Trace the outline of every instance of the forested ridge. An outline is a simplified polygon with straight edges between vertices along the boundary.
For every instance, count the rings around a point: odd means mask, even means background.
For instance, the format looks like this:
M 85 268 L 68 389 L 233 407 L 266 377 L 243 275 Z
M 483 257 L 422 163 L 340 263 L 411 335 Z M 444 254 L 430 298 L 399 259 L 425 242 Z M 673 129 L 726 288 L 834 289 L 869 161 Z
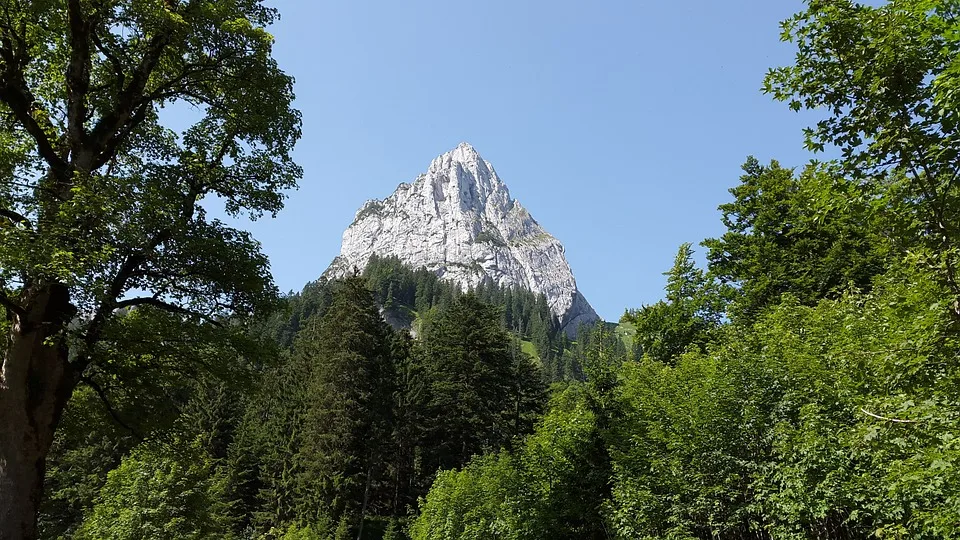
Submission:
M 6 341 L 0 390 L 0 540 L 221 538 L 294 539 L 915 539 L 960 538 L 960 167 L 960 122 L 960 9 L 949 1 L 894 0 L 874 7 L 843 0 L 808 0 L 804 11 L 783 22 L 783 38 L 796 48 L 794 64 L 769 70 L 762 90 L 792 109 L 819 109 L 825 118 L 804 133 L 812 157 L 829 148 L 838 159 L 789 165 L 747 158 L 726 202 L 718 201 L 724 233 L 679 247 L 674 261 L 664 261 L 664 299 L 625 311 L 618 324 L 599 323 L 568 337 L 541 295 L 488 282 L 466 292 L 426 270 L 376 255 L 352 277 L 308 283 L 300 292 L 278 295 L 259 245 L 249 235 L 208 217 L 199 200 L 218 196 L 231 214 L 275 213 L 301 173 L 288 154 L 299 135 L 299 113 L 292 108 L 292 81 L 273 62 L 267 27 L 278 14 L 254 1 L 165 3 L 6 2 L 0 16 L 0 302 Z M 161 124 L 157 109 L 178 99 L 199 107 L 204 117 L 178 138 Z M 118 36 L 115 26 L 137 30 Z

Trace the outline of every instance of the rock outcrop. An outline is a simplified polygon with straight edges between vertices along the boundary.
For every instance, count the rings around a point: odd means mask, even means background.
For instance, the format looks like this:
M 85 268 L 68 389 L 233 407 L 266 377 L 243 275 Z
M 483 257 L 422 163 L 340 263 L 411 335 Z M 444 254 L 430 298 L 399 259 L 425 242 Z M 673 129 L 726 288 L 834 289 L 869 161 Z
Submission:
M 483 160 L 472 146 L 463 142 L 457 148 L 436 158 L 425 174 L 421 174 L 414 182 L 401 184 L 392 195 L 382 200 L 369 200 L 358 211 L 353 222 L 344 232 L 341 251 L 324 274 L 331 278 L 342 277 L 356 268 L 363 269 L 371 255 L 394 256 L 414 267 L 424 267 L 466 289 L 489 279 L 502 286 L 522 287 L 544 295 L 563 328 L 571 334 L 583 323 L 594 323 L 599 317 L 578 289 L 560 242 L 544 230 L 518 201 L 512 199 L 508 190 L 489 162 Z

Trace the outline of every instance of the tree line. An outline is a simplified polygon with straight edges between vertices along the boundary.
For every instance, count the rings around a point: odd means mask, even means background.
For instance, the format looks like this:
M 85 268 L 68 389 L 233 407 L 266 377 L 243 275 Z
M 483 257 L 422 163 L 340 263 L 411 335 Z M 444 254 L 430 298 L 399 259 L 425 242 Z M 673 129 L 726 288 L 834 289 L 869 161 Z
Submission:
M 697 269 L 690 244 L 682 246 L 668 275 L 664 301 L 625 312 L 622 321 L 636 328 L 636 344 L 625 358 L 595 346 L 585 367 L 586 379 L 552 395 L 545 417 L 521 446 L 476 458 L 461 469 L 440 473 L 409 532 L 414 539 L 544 538 L 811 539 L 957 538 L 960 531 L 957 429 L 960 412 L 960 290 L 957 286 L 958 196 L 957 71 L 959 14 L 952 3 L 895 0 L 877 5 L 835 0 L 807 2 L 806 9 L 783 23 L 783 38 L 796 46 L 795 64 L 769 71 L 763 89 L 796 110 L 821 109 L 826 117 L 804 133 L 809 151 L 834 150 L 840 158 L 795 169 L 748 158 L 731 202 L 720 205 L 725 233 L 705 241 L 707 268 Z
M 500 321 L 505 328 L 533 346 L 532 350 L 543 366 L 545 382 L 549 383 L 583 378 L 582 363 L 590 333 L 578 331 L 585 338 L 573 341 L 560 327 L 557 317 L 551 310 L 545 296 L 517 286 L 502 286 L 487 278 L 468 290 L 484 303 L 500 307 Z M 462 291 L 458 285 L 442 279 L 435 273 L 424 268 L 412 268 L 393 255 L 384 257 L 372 254 L 361 274 L 366 278 L 386 316 L 398 325 L 411 325 L 432 319 L 432 310 L 441 310 L 450 305 Z
M 50 461 L 46 501 L 40 520 L 42 537 L 111 538 L 174 537 L 324 537 L 350 538 L 403 528 L 438 471 L 462 466 L 474 455 L 511 446 L 520 436 L 530 432 L 545 403 L 545 384 L 539 362 L 521 351 L 517 337 L 506 330 L 501 309 L 468 292 L 452 296 L 451 303 L 422 324 L 416 342 L 406 330 L 393 330 L 384 320 L 370 280 L 358 275 L 340 281 L 313 283 L 291 299 L 290 306 L 253 331 L 282 337 L 298 326 L 291 343 L 254 360 L 251 380 L 229 384 L 209 376 L 190 383 L 181 379 L 167 381 L 176 407 L 167 412 L 168 423 L 133 402 L 114 412 L 132 429 L 126 433 L 108 417 L 96 399 L 80 401 L 69 409 Z M 120 445 L 107 442 L 120 432 Z M 96 466 L 83 463 L 96 455 Z

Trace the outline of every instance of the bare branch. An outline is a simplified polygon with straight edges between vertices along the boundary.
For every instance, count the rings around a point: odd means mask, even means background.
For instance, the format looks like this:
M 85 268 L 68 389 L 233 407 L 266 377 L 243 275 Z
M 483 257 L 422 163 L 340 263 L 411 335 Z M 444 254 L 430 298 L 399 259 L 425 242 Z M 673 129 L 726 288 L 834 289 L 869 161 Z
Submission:
M 858 409 L 863 413 L 871 417 L 882 420 L 887 421 L 898 423 L 909 424 L 916 424 L 921 422 L 916 420 L 898 419 L 886 417 L 870 412 L 863 408 Z
M 98 396 L 101 401 L 104 405 L 108 413 L 115 422 L 135 436 L 139 438 L 143 436 L 135 429 L 121 419 L 110 403 L 103 389 L 93 380 L 90 377 L 82 376 L 81 381 L 89 386 Z

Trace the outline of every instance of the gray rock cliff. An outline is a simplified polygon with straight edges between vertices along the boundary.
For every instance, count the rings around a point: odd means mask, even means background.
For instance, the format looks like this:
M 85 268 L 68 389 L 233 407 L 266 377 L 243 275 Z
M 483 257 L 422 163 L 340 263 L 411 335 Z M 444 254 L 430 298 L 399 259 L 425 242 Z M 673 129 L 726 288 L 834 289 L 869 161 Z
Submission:
M 412 183 L 400 185 L 392 195 L 382 200 L 369 200 L 358 211 L 353 222 L 343 234 L 341 251 L 324 274 L 328 278 L 343 277 L 356 267 L 362 270 L 372 254 L 394 256 L 414 267 L 424 267 L 466 289 L 489 279 L 502 286 L 522 287 L 543 294 L 565 330 L 572 335 L 580 324 L 594 322 L 600 318 L 578 289 L 560 242 L 544 230 L 518 201 L 512 199 L 507 188 L 489 162 L 483 160 L 472 146 L 462 142 L 457 148 L 434 159 L 426 173 L 421 175 Z

